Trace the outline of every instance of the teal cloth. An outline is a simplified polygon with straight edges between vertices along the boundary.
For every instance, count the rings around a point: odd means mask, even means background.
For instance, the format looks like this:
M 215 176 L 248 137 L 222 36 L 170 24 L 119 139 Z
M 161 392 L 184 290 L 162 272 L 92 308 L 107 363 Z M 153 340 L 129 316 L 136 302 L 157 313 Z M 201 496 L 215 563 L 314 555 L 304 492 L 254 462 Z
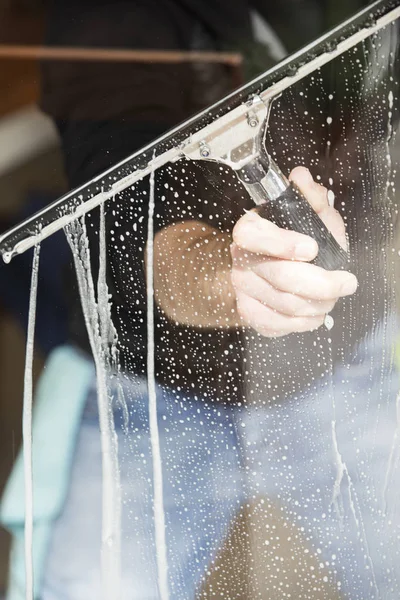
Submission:
M 35 599 L 39 594 L 53 523 L 60 514 L 67 494 L 69 478 L 76 441 L 88 392 L 93 383 L 95 374 L 92 362 L 70 346 L 62 346 L 53 351 L 48 360 L 39 382 L 36 394 L 33 424 L 33 494 L 34 512 L 33 557 Z M 7 484 L 0 507 L 0 520 L 4 527 L 10 531 L 13 537 L 10 566 L 9 588 L 6 600 L 25 600 L 24 521 L 24 485 L 23 454 L 21 449 Z

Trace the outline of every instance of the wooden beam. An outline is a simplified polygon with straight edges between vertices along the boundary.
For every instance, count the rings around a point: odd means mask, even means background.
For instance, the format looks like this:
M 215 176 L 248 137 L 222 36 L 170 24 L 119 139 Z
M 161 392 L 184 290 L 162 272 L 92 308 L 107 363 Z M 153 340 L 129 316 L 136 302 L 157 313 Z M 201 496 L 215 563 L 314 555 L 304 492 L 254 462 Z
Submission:
M 239 53 L 179 51 L 163 50 L 145 50 L 78 47 L 57 47 L 30 45 L 0 44 L 0 58 L 7 59 L 22 59 L 56 61 L 80 61 L 158 63 L 181 63 L 198 62 L 219 63 L 234 67 L 241 66 L 243 59 Z

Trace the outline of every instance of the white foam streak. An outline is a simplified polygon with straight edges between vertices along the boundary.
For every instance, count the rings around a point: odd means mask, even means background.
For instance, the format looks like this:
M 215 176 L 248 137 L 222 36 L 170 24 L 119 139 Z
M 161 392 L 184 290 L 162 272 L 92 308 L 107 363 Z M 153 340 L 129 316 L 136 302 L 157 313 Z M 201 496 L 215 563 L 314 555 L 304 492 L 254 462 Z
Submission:
M 68 240 L 72 251 L 77 277 L 83 312 L 96 369 L 97 390 L 102 456 L 102 543 L 101 554 L 102 562 L 103 596 L 104 600 L 119 600 L 121 596 L 120 550 L 121 532 L 121 491 L 118 458 L 118 442 L 113 419 L 112 397 L 109 389 L 107 374 L 112 365 L 113 346 L 115 346 L 115 334 L 111 319 L 108 290 L 105 278 L 106 268 L 106 252 L 104 210 L 103 205 L 100 210 L 100 228 L 99 237 L 100 241 L 98 291 L 98 303 L 96 300 L 91 269 L 89 246 L 84 222 L 77 221 L 71 224 L 66 231 Z
M 169 596 L 168 583 L 168 569 L 165 524 L 165 516 L 163 496 L 163 487 L 162 464 L 157 413 L 157 400 L 155 378 L 154 310 L 154 219 L 155 197 L 155 174 L 153 168 L 150 178 L 150 192 L 148 218 L 148 233 L 146 251 L 147 314 L 147 371 L 149 406 L 149 419 L 153 466 L 153 480 L 154 494 L 153 503 L 155 530 L 158 577 L 158 584 L 160 600 L 168 600 Z
M 40 245 L 37 245 L 34 250 L 30 294 L 27 337 L 24 380 L 23 409 L 22 423 L 25 491 L 25 594 L 26 600 L 33 600 L 34 596 L 33 569 L 33 472 L 32 449 L 32 417 L 33 395 L 33 368 L 34 340 L 36 317 L 36 309 L 39 265 L 40 249 Z

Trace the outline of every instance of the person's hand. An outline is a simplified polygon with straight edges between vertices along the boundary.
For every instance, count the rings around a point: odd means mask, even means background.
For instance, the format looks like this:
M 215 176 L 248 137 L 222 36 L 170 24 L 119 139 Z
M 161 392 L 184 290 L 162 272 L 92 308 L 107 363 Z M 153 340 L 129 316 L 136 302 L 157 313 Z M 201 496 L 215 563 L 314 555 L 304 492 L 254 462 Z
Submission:
M 309 263 L 318 254 L 318 245 L 312 238 L 295 232 L 282 229 L 269 221 L 258 216 L 256 212 L 250 210 L 236 224 L 233 231 L 233 242 L 231 246 L 232 264 L 232 281 L 236 294 L 237 310 L 243 324 L 251 327 L 261 334 L 270 337 L 282 336 L 294 332 L 302 332 L 316 329 L 324 323 L 325 318 L 340 297 L 353 294 L 357 288 L 357 279 L 353 274 L 343 271 L 329 271 Z M 315 182 L 307 168 L 297 166 L 292 172 L 290 178 L 299 188 L 342 247 L 346 248 L 345 226 L 341 216 L 334 208 L 329 206 L 326 188 Z

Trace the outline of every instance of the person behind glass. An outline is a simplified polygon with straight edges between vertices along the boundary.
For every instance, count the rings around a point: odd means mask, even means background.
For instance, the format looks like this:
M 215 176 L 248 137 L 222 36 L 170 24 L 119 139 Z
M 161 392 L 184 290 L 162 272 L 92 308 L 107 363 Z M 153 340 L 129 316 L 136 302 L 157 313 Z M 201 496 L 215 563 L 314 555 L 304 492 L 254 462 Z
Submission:
M 319 329 L 340 298 L 356 293 L 357 277 L 347 271 L 326 271 L 310 263 L 319 251 L 316 242 L 306 236 L 280 229 L 251 211 L 252 203 L 239 194 L 221 227 L 214 227 L 213 215 L 203 203 L 183 223 L 178 210 L 165 210 L 156 196 L 156 208 L 163 216 L 155 226 L 155 288 L 157 304 L 156 332 L 168 350 L 168 359 L 160 352 L 157 358 L 158 403 L 163 464 L 170 589 L 173 598 L 193 598 L 212 557 L 222 544 L 239 503 L 246 500 L 246 482 L 243 475 L 236 423 L 245 394 L 237 382 L 241 376 L 239 363 L 237 380 L 226 382 L 224 362 L 207 365 L 207 373 L 199 377 L 201 359 L 197 350 L 206 344 L 228 346 L 247 330 L 253 330 L 267 340 Z M 70 186 L 76 187 L 141 147 L 200 108 L 223 96 L 231 86 L 230 74 L 222 65 L 156 65 L 158 64 L 70 63 L 44 65 L 42 108 L 54 118 L 59 129 Z M 118 252 L 108 253 L 108 284 L 112 296 L 113 318 L 120 336 L 122 364 L 135 383 L 128 436 L 121 436 L 122 482 L 125 506 L 123 518 L 123 598 L 158 598 L 154 561 L 154 537 L 151 513 L 151 462 L 147 412 L 145 319 L 144 231 L 129 237 L 128 250 L 133 262 L 128 265 L 135 287 L 127 285 L 126 266 L 118 260 Z M 66 9 L 63 2 L 53 3 L 47 43 L 65 45 L 216 51 L 240 45 L 246 46 L 251 42 L 250 3 L 179 3 L 171 0 L 163 2 L 74 3 Z M 86 406 L 80 428 L 71 473 L 66 473 L 68 492 L 52 531 L 40 592 L 42 600 L 100 598 L 101 457 L 96 412 L 96 393 L 93 387 L 87 391 Z M 347 247 L 343 217 L 327 203 L 327 189 L 314 181 L 308 168 L 297 166 L 290 176 L 342 246 Z M 90 349 L 71 272 L 70 339 L 82 361 Z M 193 450 L 185 437 L 185 425 L 179 425 L 183 411 L 196 432 L 205 424 L 205 443 L 195 448 L 196 471 L 188 467 Z M 204 199 L 210 194 L 209 179 L 216 172 L 194 166 L 196 188 Z M 94 280 L 98 267 L 95 249 L 97 213 L 87 216 Z M 275 3 L 260 0 L 253 5 L 271 23 L 282 18 Z M 298 20 L 302 14 L 307 24 L 310 9 L 318 13 L 317 3 L 297 3 L 297 13 L 290 1 L 290 16 Z M 136 185 L 137 205 L 147 215 L 148 184 Z M 187 343 L 195 348 L 175 382 L 177 372 L 181 347 Z M 218 499 L 214 492 L 228 464 L 231 478 Z M 315 32 L 297 27 L 296 34 L 312 37 Z M 191 370 L 199 381 L 197 388 L 187 373 Z M 109 211 L 106 215 L 108 231 L 114 221 Z M 183 493 L 175 481 L 181 478 L 186 484 Z M 173 437 L 165 422 L 175 424 Z M 194 277 L 193 263 L 202 276 Z M 181 493 L 186 497 L 184 510 L 181 505 Z M 180 273 L 190 285 L 183 287 Z M 166 258 L 170 268 L 162 268 Z

